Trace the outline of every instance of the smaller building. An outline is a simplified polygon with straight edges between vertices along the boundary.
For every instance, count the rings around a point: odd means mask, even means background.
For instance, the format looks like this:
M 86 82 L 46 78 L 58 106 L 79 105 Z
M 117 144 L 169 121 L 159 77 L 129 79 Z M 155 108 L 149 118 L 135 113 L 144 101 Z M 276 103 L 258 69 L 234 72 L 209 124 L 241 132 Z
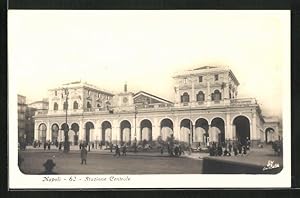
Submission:
M 25 126 L 26 140 L 27 144 L 32 144 L 34 140 L 34 116 L 40 114 L 47 113 L 49 106 L 49 104 L 48 99 L 44 99 L 42 100 L 33 102 L 27 105 L 25 117 L 26 119 L 26 124 L 25 122 L 26 128 Z
M 26 102 L 26 97 L 21 95 L 18 95 L 18 142 L 20 142 L 24 141 L 25 138 L 26 140 L 26 131 L 25 133 L 26 125 L 26 115 L 25 117 L 27 107 Z

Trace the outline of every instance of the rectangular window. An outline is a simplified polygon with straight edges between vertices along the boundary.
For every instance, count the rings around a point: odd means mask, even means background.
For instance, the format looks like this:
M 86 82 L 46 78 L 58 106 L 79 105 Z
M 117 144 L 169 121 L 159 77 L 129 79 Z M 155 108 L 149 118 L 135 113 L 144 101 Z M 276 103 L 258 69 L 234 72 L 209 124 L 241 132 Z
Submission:
M 219 79 L 219 75 L 217 73 L 215 76 L 215 81 L 218 81 Z
M 199 76 L 199 82 L 203 82 L 203 76 Z
M 187 78 L 184 78 L 183 81 L 185 85 L 187 82 Z

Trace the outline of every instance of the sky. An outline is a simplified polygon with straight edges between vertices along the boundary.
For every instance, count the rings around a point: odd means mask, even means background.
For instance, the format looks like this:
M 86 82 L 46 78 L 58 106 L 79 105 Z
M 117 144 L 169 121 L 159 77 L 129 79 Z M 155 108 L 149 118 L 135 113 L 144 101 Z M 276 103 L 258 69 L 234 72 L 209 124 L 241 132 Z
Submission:
M 97 10 L 93 11 L 39 10 L 9 10 L 8 15 L 8 55 L 9 83 L 14 84 L 15 90 L 9 90 L 27 96 L 27 103 L 46 98 L 48 89 L 58 87 L 65 83 L 81 80 L 117 94 L 122 91 L 124 83 L 127 82 L 129 91 L 135 92 L 142 90 L 169 100 L 174 101 L 174 88 L 172 76 L 177 72 L 207 65 L 222 66 L 229 66 L 239 81 L 238 98 L 244 98 L 255 97 L 266 115 L 274 116 L 280 116 L 282 111 L 284 89 L 290 89 L 285 82 L 289 74 L 290 64 L 290 11 L 206 11 L 201 10 L 139 11 L 109 11 Z

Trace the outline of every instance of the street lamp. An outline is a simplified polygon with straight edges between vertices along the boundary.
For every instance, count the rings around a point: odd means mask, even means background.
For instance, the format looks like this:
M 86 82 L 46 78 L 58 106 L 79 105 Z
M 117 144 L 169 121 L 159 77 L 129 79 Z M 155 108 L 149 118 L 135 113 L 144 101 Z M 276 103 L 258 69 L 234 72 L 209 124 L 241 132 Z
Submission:
M 66 117 L 64 118 L 66 118 L 65 122 L 66 124 L 64 128 L 64 152 L 69 152 L 70 148 L 69 141 L 68 133 L 69 129 L 67 122 L 67 118 L 68 102 L 68 97 L 69 93 L 67 88 L 63 88 L 63 89 L 65 93 L 66 99 L 64 109 L 65 107 L 66 113 Z

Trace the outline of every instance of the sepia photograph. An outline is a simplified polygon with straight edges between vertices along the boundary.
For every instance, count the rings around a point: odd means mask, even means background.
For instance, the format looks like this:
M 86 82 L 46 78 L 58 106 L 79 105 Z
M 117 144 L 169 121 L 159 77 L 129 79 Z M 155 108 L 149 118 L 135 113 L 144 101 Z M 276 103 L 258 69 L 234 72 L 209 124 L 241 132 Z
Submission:
M 9 112 L 9 183 L 11 188 L 158 188 L 277 187 L 290 187 L 291 132 L 290 119 L 290 11 L 255 10 L 188 10 L 96 10 L 92 11 L 58 10 L 9 10 L 8 15 L 8 56 Z

